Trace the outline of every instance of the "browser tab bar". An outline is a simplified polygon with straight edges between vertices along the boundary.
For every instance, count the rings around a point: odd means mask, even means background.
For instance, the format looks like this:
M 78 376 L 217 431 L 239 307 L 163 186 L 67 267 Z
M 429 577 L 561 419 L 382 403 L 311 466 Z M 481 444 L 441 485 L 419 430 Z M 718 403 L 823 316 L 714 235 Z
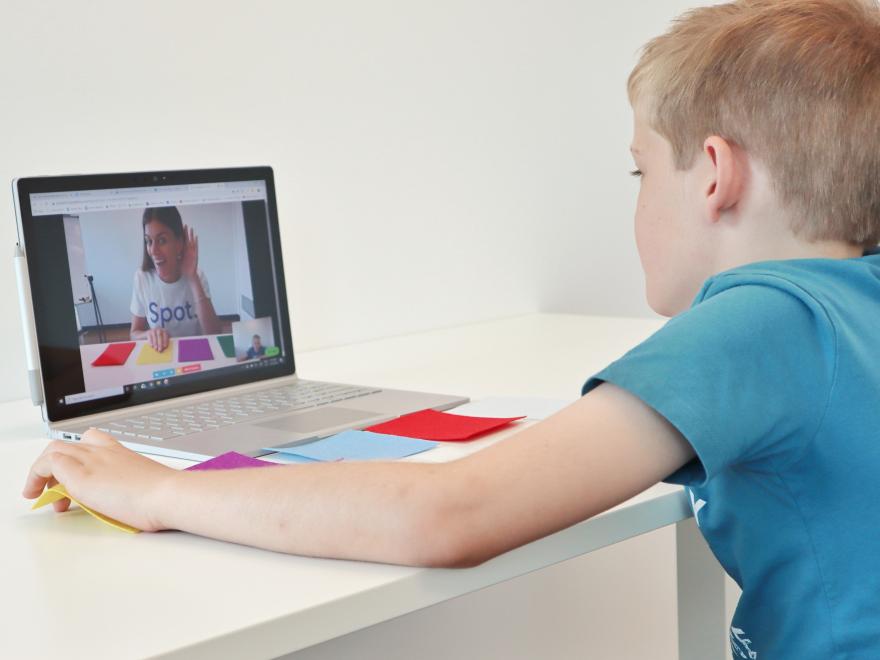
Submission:
M 267 199 L 266 185 L 263 180 L 160 186 L 49 193 L 35 193 L 30 195 L 32 216 L 59 215 L 74 215 L 78 213 L 161 206 L 177 206 Z

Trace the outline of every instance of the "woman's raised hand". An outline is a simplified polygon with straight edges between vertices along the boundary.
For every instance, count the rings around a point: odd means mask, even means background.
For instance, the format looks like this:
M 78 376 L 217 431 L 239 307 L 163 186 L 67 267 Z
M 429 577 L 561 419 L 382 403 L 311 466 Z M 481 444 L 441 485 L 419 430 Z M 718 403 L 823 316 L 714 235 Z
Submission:
M 198 238 L 190 226 L 183 224 L 184 240 L 184 250 L 181 262 L 181 273 L 189 278 L 193 278 L 197 277 L 198 265 Z

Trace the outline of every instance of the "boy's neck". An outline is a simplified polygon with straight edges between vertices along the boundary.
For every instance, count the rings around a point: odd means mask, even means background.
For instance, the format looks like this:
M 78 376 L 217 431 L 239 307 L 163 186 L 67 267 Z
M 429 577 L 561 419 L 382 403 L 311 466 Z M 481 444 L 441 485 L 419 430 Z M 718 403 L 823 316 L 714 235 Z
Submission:
M 720 272 L 740 266 L 761 261 L 822 258 L 829 259 L 844 259 L 861 257 L 865 251 L 862 246 L 840 241 L 820 241 L 810 242 L 788 234 L 771 238 L 764 235 L 760 241 L 751 241 L 747 243 L 730 245 L 718 252 L 714 272 Z

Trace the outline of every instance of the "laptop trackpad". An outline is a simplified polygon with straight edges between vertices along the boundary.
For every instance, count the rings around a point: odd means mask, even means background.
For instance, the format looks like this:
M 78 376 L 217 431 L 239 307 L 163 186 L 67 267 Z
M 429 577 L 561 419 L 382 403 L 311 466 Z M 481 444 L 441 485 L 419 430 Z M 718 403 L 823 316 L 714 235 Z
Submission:
M 284 431 L 299 433 L 310 433 L 321 430 L 354 423 L 358 421 L 378 417 L 380 413 L 336 407 L 328 407 L 305 413 L 293 414 L 263 422 L 254 423 L 253 425 Z

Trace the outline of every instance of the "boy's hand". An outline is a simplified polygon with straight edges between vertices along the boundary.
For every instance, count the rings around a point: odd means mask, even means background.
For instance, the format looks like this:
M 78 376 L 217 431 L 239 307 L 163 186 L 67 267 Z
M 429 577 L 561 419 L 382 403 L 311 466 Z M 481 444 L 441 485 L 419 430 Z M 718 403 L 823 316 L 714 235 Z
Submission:
M 145 531 L 157 531 L 163 528 L 156 518 L 156 504 L 160 494 L 177 471 L 142 456 L 124 447 L 110 435 L 90 428 L 76 444 L 59 441 L 50 443 L 32 466 L 22 493 L 26 499 L 36 499 L 43 491 L 44 487 L 62 483 L 72 496 L 87 506 L 105 515 Z M 66 511 L 71 504 L 68 498 L 53 504 L 56 511 Z

